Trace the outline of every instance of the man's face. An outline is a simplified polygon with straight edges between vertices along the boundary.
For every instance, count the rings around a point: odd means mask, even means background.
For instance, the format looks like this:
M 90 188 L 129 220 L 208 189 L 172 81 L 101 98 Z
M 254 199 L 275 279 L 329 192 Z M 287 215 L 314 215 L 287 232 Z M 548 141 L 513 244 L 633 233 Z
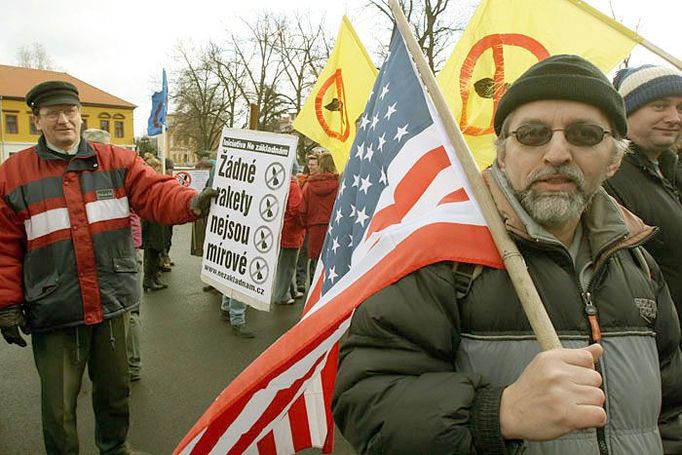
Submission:
M 566 128 L 576 124 L 596 125 L 607 131 L 611 130 L 607 117 L 595 107 L 579 102 L 555 100 L 543 100 L 525 104 L 516 109 L 511 115 L 508 132 L 509 136 L 504 142 L 504 150 L 498 151 L 498 162 L 521 204 L 534 220 L 544 226 L 557 226 L 579 218 L 604 179 L 614 175 L 620 164 L 620 157 L 615 159 L 613 153 L 613 138 L 607 133 L 598 144 L 591 146 L 579 146 L 568 142 L 563 131 L 555 131 L 547 144 L 535 146 L 522 144 L 512 133 L 526 125 L 545 125 L 553 130 Z
M 319 173 L 319 169 L 318 160 L 314 158 L 312 158 L 308 160 L 308 167 L 310 175 L 318 174 Z
M 74 105 L 53 105 L 39 108 L 38 115 L 34 115 L 34 121 L 37 129 L 43 133 L 47 142 L 66 150 L 74 146 L 79 140 L 82 121 L 79 107 Z
M 682 133 L 682 96 L 678 96 L 656 100 L 638 109 L 628 117 L 628 135 L 630 139 L 644 150 L 649 152 L 660 153 L 674 145 Z

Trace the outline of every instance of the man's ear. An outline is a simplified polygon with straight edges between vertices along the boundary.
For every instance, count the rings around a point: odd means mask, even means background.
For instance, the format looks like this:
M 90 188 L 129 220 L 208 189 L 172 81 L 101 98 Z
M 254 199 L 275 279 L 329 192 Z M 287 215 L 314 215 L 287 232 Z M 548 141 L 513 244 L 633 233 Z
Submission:
M 31 114 L 31 120 L 35 126 L 36 130 L 41 131 L 43 131 L 42 130 L 39 124 L 38 118 L 35 114 Z
M 607 166 L 606 171 L 606 176 L 607 178 L 611 178 L 619 169 L 621 165 L 623 156 L 623 153 L 619 153 L 619 154 L 613 157 L 611 161 Z
M 497 150 L 496 157 L 496 161 L 499 168 L 499 169 L 504 171 L 506 166 L 505 160 L 506 156 L 506 150 L 504 145 L 498 145 Z

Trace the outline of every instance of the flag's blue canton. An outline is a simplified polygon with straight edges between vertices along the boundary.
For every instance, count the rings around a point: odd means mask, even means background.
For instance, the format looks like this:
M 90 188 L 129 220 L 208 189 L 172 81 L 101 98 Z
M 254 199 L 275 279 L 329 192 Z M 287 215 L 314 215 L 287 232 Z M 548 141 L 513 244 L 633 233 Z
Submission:
M 387 58 L 378 76 L 366 108 L 359 122 L 357 134 L 350 152 L 350 157 L 344 172 L 336 202 L 323 248 L 322 259 L 325 269 L 325 278 L 322 290 L 323 294 L 350 270 L 351 254 L 366 232 L 382 191 L 388 184 L 386 172 L 391 162 L 407 141 L 433 123 L 426 104 L 420 83 L 415 73 L 407 50 L 399 33 L 394 33 Z

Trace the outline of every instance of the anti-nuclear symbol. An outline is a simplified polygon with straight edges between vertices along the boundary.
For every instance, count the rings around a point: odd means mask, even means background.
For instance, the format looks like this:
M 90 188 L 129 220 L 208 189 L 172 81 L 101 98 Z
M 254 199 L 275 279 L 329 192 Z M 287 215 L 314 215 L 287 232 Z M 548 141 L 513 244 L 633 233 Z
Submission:
M 259 207 L 259 212 L 263 220 L 268 222 L 273 220 L 277 216 L 279 209 L 279 203 L 276 197 L 271 194 L 267 194 L 261 199 Z
M 490 125 L 484 128 L 478 126 L 470 125 L 467 118 L 468 104 L 470 92 L 469 88 L 476 64 L 486 50 L 491 49 L 495 66 L 493 78 L 484 78 L 474 83 L 474 89 L 481 98 L 493 99 L 493 113 L 497 108 L 498 104 L 508 85 L 505 80 L 504 46 L 517 47 L 527 50 L 540 61 L 550 56 L 546 48 L 538 41 L 528 36 L 520 34 L 492 34 L 484 37 L 473 45 L 461 67 L 459 84 L 462 103 L 462 111 L 460 121 L 460 127 L 463 133 L 472 136 L 480 136 L 490 134 L 494 131 L 492 115 Z
M 284 182 L 285 172 L 284 166 L 278 162 L 274 162 L 267 167 L 265 176 L 266 184 L 271 190 L 275 190 L 281 187 Z
M 267 279 L 269 274 L 269 267 L 266 261 L 261 257 L 255 257 L 251 262 L 249 268 L 251 278 L 255 283 L 260 284 L 264 283 Z
M 274 241 L 273 232 L 266 226 L 260 226 L 255 230 L 254 237 L 254 243 L 258 251 L 262 253 L 266 253 L 272 248 Z

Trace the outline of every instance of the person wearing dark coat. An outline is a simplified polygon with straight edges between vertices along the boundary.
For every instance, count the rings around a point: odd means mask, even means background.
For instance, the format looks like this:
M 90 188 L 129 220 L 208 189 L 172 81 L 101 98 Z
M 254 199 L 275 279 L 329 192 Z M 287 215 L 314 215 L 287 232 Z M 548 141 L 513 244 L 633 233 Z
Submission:
M 579 56 L 557 54 L 533 65 L 502 96 L 493 120 L 498 143 L 496 162 L 482 175 L 511 239 L 516 243 L 563 347 L 542 351 L 506 270 L 446 261 L 423 266 L 369 297 L 355 310 L 349 330 L 340 344 L 338 371 L 332 405 L 336 425 L 359 454 L 513 454 L 536 455 L 615 454 L 682 454 L 682 357 L 678 317 L 658 265 L 641 245 L 656 232 L 609 196 L 600 185 L 617 171 L 628 143 L 624 101 L 599 69 Z
M 682 310 L 682 181 L 680 177 L 679 159 L 675 145 L 682 135 L 682 71 L 662 66 L 645 65 L 637 68 L 627 68 L 618 72 L 614 80 L 614 84 L 625 100 L 631 153 L 627 153 L 618 172 L 604 184 L 605 189 L 623 205 L 642 219 L 645 223 L 657 227 L 659 231 L 654 237 L 643 245 L 652 255 L 661 268 L 678 311 Z
M 167 288 L 169 286 L 160 279 L 162 263 L 162 256 L 169 242 L 169 231 L 168 226 L 143 219 L 142 220 L 142 247 L 144 251 L 143 264 L 143 287 L 144 291 L 154 291 Z M 157 172 L 161 172 L 161 162 L 153 156 L 148 156 L 145 161 Z

